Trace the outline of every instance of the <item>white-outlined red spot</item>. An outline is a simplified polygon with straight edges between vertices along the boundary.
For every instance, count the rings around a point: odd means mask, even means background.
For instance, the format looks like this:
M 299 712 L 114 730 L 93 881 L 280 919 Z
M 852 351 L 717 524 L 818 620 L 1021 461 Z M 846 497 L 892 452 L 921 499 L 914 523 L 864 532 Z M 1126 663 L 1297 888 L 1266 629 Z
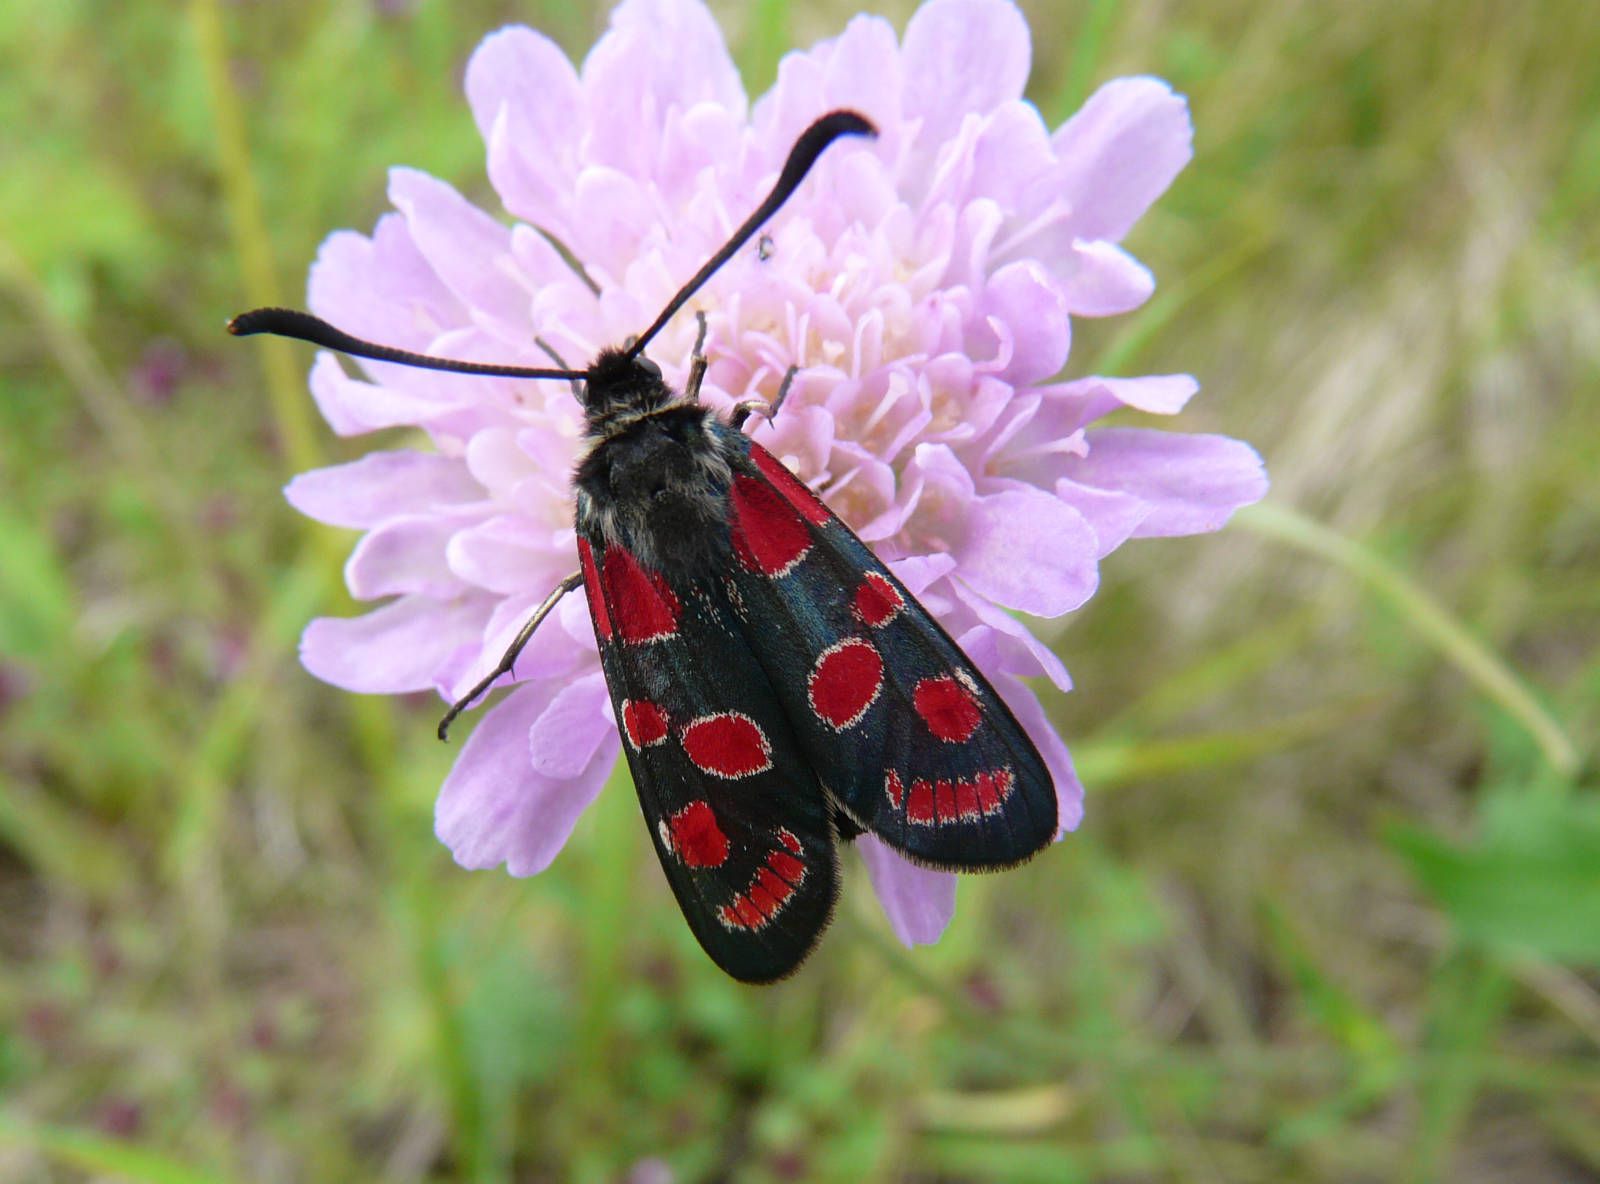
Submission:
M 622 721 L 624 733 L 634 750 L 641 750 L 664 741 L 669 734 L 669 723 L 667 715 L 660 706 L 649 700 L 624 700 L 622 707 Z
M 770 742 L 761 727 L 749 716 L 738 712 L 724 712 L 697 717 L 685 726 L 681 734 L 681 742 L 687 756 L 701 771 L 726 779 L 736 779 L 767 771 L 772 767 Z
M 907 792 L 897 772 L 890 769 L 886 775 L 885 793 L 892 807 L 899 809 L 903 800 L 906 821 L 918 826 L 933 826 L 961 822 L 970 823 L 1001 812 L 1015 785 L 1014 773 L 1008 765 L 960 779 L 915 779 Z
M 786 829 L 779 829 L 777 836 L 780 845 L 769 851 L 745 890 L 717 910 L 718 921 L 726 928 L 758 931 L 766 927 L 782 910 L 806 877 L 806 866 L 801 856 L 802 848 L 798 838 Z
M 695 799 L 667 818 L 660 821 L 658 826 L 663 845 L 688 868 L 715 868 L 726 862 L 729 854 L 729 842 L 718 822 L 714 811 L 706 800 Z
M 913 691 L 913 705 L 929 730 L 938 739 L 951 743 L 963 743 L 975 732 L 982 719 L 981 709 L 967 679 L 954 675 L 944 675 L 920 680 Z
M 848 638 L 829 647 L 820 654 L 808 678 L 808 700 L 814 715 L 838 732 L 859 723 L 882 691 L 884 666 L 882 656 L 870 642 L 857 638 Z
M 888 579 L 876 572 L 868 572 L 854 595 L 853 612 L 857 619 L 870 627 L 879 628 L 889 623 L 903 610 L 905 602 L 900 593 Z

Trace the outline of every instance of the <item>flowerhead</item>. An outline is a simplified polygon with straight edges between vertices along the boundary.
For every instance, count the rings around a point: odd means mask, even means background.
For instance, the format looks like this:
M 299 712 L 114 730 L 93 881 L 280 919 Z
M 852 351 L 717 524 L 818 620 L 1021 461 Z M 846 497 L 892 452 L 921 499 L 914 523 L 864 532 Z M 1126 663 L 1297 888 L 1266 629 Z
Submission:
M 1065 378 L 1073 318 L 1129 312 L 1151 296 L 1153 275 L 1118 243 L 1191 156 L 1186 104 L 1155 78 L 1115 80 L 1053 132 L 1021 96 L 1029 69 L 1029 29 L 1010 0 L 929 0 L 899 36 L 885 20 L 860 15 L 838 37 L 784 58 L 773 90 L 750 104 L 717 26 L 699 0 L 625 0 L 580 68 L 539 32 L 514 26 L 490 35 L 471 58 L 465 85 L 509 226 L 434 178 L 402 167 L 389 178 L 394 207 L 369 236 L 344 231 L 328 238 L 310 275 L 311 308 L 349 332 L 420 352 L 510 364 L 577 365 L 641 329 L 765 194 L 799 132 L 821 112 L 846 106 L 869 116 L 880 138 L 831 148 L 788 206 L 691 301 L 710 324 L 705 400 L 716 406 L 773 394 L 791 364 L 801 368 L 780 415 L 754 432 L 874 547 L 1006 697 L 1053 771 L 1064 830 L 1081 819 L 1083 794 L 1065 748 L 1023 677 L 1070 685 L 1062 664 L 1011 611 L 1052 618 L 1078 608 L 1096 589 L 1099 560 L 1128 539 L 1211 531 L 1266 490 L 1260 458 L 1240 441 L 1097 423 L 1120 407 L 1170 416 L 1198 389 L 1188 375 Z M 301 644 L 305 666 L 321 679 L 357 692 L 398 693 L 433 688 L 452 701 L 486 674 L 539 603 L 577 566 L 570 473 L 582 447 L 580 407 L 564 385 L 433 373 L 368 362 L 356 378 L 329 354 L 312 368 L 312 394 L 341 435 L 406 425 L 421 430 L 431 447 L 386 451 L 296 478 L 287 496 L 312 518 L 365 531 L 345 571 L 355 597 L 385 602 L 362 617 L 313 621 Z M 483 713 L 439 795 L 437 831 L 462 865 L 531 874 L 550 864 L 618 757 L 618 738 L 585 604 L 569 595 L 521 655 L 506 697 Z M 934 940 L 954 910 L 954 877 L 913 867 L 868 835 L 856 842 L 894 928 L 906 942 Z M 682 387 L 696 327 L 687 309 L 649 347 L 670 383 Z

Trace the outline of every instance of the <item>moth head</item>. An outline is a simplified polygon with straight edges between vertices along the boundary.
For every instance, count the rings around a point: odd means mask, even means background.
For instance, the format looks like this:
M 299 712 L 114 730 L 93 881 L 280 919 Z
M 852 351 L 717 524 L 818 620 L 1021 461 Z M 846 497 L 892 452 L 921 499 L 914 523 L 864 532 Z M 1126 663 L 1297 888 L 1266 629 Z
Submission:
M 591 423 L 607 419 L 619 412 L 644 413 L 655 409 L 672 400 L 672 392 L 664 381 L 660 367 L 642 354 L 631 355 L 624 349 L 610 348 L 602 351 L 590 365 L 584 375 L 581 397 L 585 412 Z

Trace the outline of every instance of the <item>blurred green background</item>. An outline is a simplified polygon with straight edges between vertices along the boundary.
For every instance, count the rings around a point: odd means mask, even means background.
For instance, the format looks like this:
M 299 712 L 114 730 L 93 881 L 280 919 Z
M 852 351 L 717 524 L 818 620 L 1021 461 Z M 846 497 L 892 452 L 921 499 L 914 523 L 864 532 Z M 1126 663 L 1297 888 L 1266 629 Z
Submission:
M 279 496 L 290 473 L 364 451 L 321 427 L 303 384 L 310 350 L 230 342 L 222 322 L 244 306 L 298 299 L 316 243 L 333 228 L 373 224 L 392 162 L 426 168 L 496 209 L 459 81 L 475 41 L 510 19 L 536 24 L 581 56 L 604 23 L 604 7 L 501 0 L 184 4 L 25 0 L 0 9 L 0 1180 L 241 1180 L 1571 1180 L 1600 1178 L 1600 806 L 1587 767 L 1600 701 L 1600 21 L 1588 3 L 1033 2 L 1034 98 L 1054 125 L 1103 79 L 1158 72 L 1192 99 L 1198 156 L 1130 240 L 1163 286 L 1137 315 L 1078 327 L 1073 373 L 1195 372 L 1205 389 L 1179 426 L 1247 437 L 1269 460 L 1274 493 L 1220 536 L 1125 547 L 1105 564 L 1103 590 L 1056 635 L 1079 690 L 1052 701 L 1090 791 L 1083 830 L 1019 872 L 964 882 L 956 923 L 937 947 L 901 950 L 855 867 L 834 931 L 796 979 L 758 991 L 725 980 L 695 946 L 655 866 L 626 785 L 612 785 L 551 871 L 531 881 L 459 870 L 432 836 L 431 800 L 454 752 L 432 739 L 437 702 L 361 699 L 316 683 L 296 663 L 295 639 L 311 615 L 347 612 L 339 571 L 351 537 L 310 527 Z M 851 10 L 840 3 L 716 2 L 752 94 L 766 88 L 783 48 L 837 32 Z M 902 28 L 909 2 L 878 6 Z

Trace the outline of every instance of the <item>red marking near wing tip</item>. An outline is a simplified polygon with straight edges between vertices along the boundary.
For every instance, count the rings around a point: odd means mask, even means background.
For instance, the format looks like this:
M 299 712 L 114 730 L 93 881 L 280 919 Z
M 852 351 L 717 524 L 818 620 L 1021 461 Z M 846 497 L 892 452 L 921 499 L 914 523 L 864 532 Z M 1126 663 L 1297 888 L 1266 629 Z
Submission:
M 666 714 L 658 705 L 648 700 L 624 700 L 622 707 L 622 720 L 624 732 L 631 745 L 637 750 L 662 742 L 668 734 L 669 724 Z
M 639 644 L 675 635 L 681 610 L 680 602 L 659 573 L 645 570 L 630 552 L 621 546 L 611 545 L 605 549 L 600 569 L 600 579 L 613 614 L 615 627 L 624 642 Z
M 762 888 L 780 904 L 787 900 L 794 890 L 794 886 L 788 881 L 780 877 L 767 867 L 762 867 L 757 870 L 756 877 Z
M 735 477 L 730 495 L 732 516 L 731 539 L 734 551 L 741 564 L 749 571 L 773 577 L 785 576 L 809 551 L 812 544 L 810 531 L 795 508 L 775 487 L 743 475 Z
M 683 729 L 681 741 L 686 753 L 694 764 L 703 771 L 727 779 L 739 778 L 766 771 L 772 767 L 770 744 L 764 732 L 749 716 L 734 711 L 698 717 Z
M 753 883 L 746 894 L 750 900 L 760 912 L 765 921 L 769 921 L 781 910 L 781 903 L 770 895 L 759 883 Z
M 768 864 L 775 873 L 791 885 L 799 885 L 804 879 L 806 872 L 804 863 L 799 859 L 784 852 L 773 852 L 768 858 Z
M 883 683 L 884 660 L 871 643 L 861 639 L 846 639 L 824 650 L 815 663 L 808 680 L 808 698 L 815 715 L 836 730 L 841 731 L 859 722 L 878 697 Z
M 913 702 L 916 710 L 932 733 L 940 739 L 954 743 L 964 742 L 975 732 L 981 720 L 981 712 L 972 691 L 955 677 L 946 675 L 921 680 L 913 692 Z
M 935 810 L 933 789 L 928 781 L 918 780 L 913 783 L 906 805 L 906 815 L 910 822 L 920 824 L 932 824 L 935 820 Z
M 800 515 L 813 525 L 822 526 L 833 520 L 834 515 L 814 493 L 769 452 L 760 446 L 752 443 L 749 454 L 759 470 L 785 498 Z
M 761 930 L 778 915 L 805 879 L 805 865 L 796 855 L 801 849 L 799 841 L 789 830 L 780 828 L 777 838 L 783 849 L 775 848 L 767 854 L 765 866 L 759 866 L 746 889 L 716 911 L 718 919 L 726 928 Z
M 669 849 L 688 867 L 719 867 L 728 859 L 729 843 L 717 820 L 715 813 L 705 800 L 694 800 L 668 818 L 664 838 Z
M 898 808 L 903 796 L 907 821 L 919 825 L 942 825 L 954 822 L 976 822 L 982 817 L 1000 813 L 1014 786 L 1015 778 L 1009 766 L 983 772 L 966 779 L 930 781 L 917 778 L 906 794 L 898 774 L 892 768 L 886 775 L 886 793 L 894 807 Z
M 885 792 L 893 808 L 898 809 L 902 806 L 904 791 L 903 784 L 897 772 L 890 768 L 885 775 Z
M 602 591 L 599 576 L 590 545 L 587 540 L 579 537 L 578 546 L 586 593 L 600 641 L 609 642 L 613 635 L 613 628 Z
M 977 781 L 990 774 L 981 774 L 977 780 L 958 780 L 954 785 L 956 815 L 963 821 L 976 821 L 982 814 L 978 796 Z
M 870 627 L 881 627 L 897 616 L 904 606 L 904 599 L 890 581 L 877 572 L 868 572 L 855 594 L 853 610 L 856 617 Z

